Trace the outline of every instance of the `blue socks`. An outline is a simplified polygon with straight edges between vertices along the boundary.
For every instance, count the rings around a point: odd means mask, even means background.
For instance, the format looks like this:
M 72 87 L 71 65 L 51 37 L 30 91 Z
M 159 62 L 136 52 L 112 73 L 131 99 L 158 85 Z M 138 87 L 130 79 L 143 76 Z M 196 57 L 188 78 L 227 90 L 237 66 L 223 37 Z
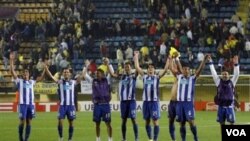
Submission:
M 73 126 L 69 126 L 68 133 L 69 131 L 69 139 L 72 139 L 73 133 L 74 131 L 74 127 Z M 58 129 L 59 137 L 62 138 L 63 136 L 63 126 L 59 125 L 58 124 Z
M 169 132 L 172 140 L 173 140 L 177 139 L 175 137 L 175 127 L 174 123 L 170 123 L 169 126 Z
M 31 125 L 26 125 L 25 139 L 25 141 L 28 140 L 31 130 Z
M 153 137 L 154 141 L 157 141 L 159 132 L 160 128 L 159 130 L 159 125 L 155 125 L 157 126 L 154 126 L 154 139 Z
M 151 130 L 151 126 L 150 125 L 146 125 L 146 128 L 145 126 L 147 134 L 149 139 L 152 139 Z
M 61 125 L 58 125 L 58 129 L 59 137 L 62 138 L 63 136 L 63 129 Z
M 133 128 L 135 137 L 135 139 L 138 139 L 138 125 L 137 124 L 133 124 Z
M 23 130 L 24 126 L 25 125 L 21 124 L 18 126 L 19 140 L 19 141 L 23 141 Z
M 197 132 L 197 127 L 195 126 L 191 126 L 190 128 L 193 134 L 194 138 L 195 141 L 198 141 Z
M 74 128 L 73 126 L 69 126 L 69 140 L 72 139 Z
M 187 140 L 186 139 L 186 127 L 185 126 L 181 126 L 180 128 L 180 132 L 182 140 L 183 141 Z
M 122 123 L 122 136 L 125 141 L 126 138 L 126 124 L 124 123 Z

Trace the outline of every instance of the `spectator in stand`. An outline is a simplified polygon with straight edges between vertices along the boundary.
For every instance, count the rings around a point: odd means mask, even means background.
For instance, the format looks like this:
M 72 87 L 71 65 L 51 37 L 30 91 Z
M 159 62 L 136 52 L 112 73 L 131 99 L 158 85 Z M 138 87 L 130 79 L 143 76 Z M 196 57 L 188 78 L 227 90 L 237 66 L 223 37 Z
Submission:
M 168 11 L 167 7 L 165 3 L 162 3 L 162 4 L 159 15 L 160 20 L 163 21 L 166 17 L 168 15 Z
M 198 54 L 197 55 L 197 59 L 199 63 L 202 62 L 203 58 L 204 60 L 204 55 L 202 49 L 200 47 Z
M 149 49 L 147 45 L 145 43 L 144 46 L 140 49 L 141 57 L 142 58 L 146 58 L 144 57 L 149 55 Z
M 121 35 L 121 31 L 120 22 L 118 19 L 115 23 L 115 28 L 116 36 L 120 36 Z
M 119 64 L 122 64 L 124 60 L 123 55 L 123 51 L 122 53 L 121 47 L 119 47 L 116 52 L 116 57 Z
M 94 74 L 95 74 L 97 70 L 97 66 L 95 60 L 93 59 L 91 60 L 90 61 L 90 65 L 89 63 L 88 69 L 90 72 L 90 76 L 94 76 Z
M 188 45 L 191 46 L 193 45 L 193 33 L 191 28 L 189 27 L 188 26 L 188 30 L 186 34 L 187 34 L 188 41 Z
M 160 60 L 160 64 L 164 64 L 165 60 L 166 62 L 166 59 L 167 55 L 166 57 L 167 49 L 165 42 L 162 42 L 160 46 L 159 56 Z
M 239 17 L 239 21 L 237 22 L 237 26 L 239 33 L 242 33 L 240 34 L 244 35 L 244 27 L 241 17 Z
M 103 39 L 100 44 L 100 49 L 101 57 L 108 57 L 108 51 L 107 44 Z
M 158 68 L 159 66 L 159 55 L 156 48 L 154 48 L 153 51 L 154 52 L 150 54 L 150 58 L 151 58 L 153 64 L 155 64 L 155 67 Z
M 186 7 L 185 10 L 185 16 L 188 20 L 191 19 L 191 12 L 189 7 Z
M 215 11 L 218 12 L 220 11 L 220 0 L 215 0 Z
M 201 12 L 201 16 L 200 14 L 201 18 L 207 19 L 208 17 L 208 12 L 206 8 L 204 7 L 203 7 Z
M 188 46 L 188 38 L 186 34 L 185 35 L 184 30 L 181 31 L 180 42 L 180 50 L 186 50 L 186 49 Z
M 191 72 L 191 74 L 194 68 L 194 56 L 191 49 L 189 48 L 187 53 L 188 55 L 188 59 L 189 67 Z
M 231 18 L 231 22 L 236 24 L 239 20 L 239 17 L 236 12 L 234 12 Z
M 130 61 L 130 63 L 133 59 L 133 50 L 130 44 L 128 44 L 127 47 L 126 51 L 125 49 L 125 54 L 126 60 Z
M 157 33 L 157 27 L 156 29 L 157 23 L 155 21 L 153 22 L 151 22 L 149 28 L 149 33 L 148 34 L 152 42 L 153 41 L 154 41 L 156 33 Z
M 180 8 L 181 10 L 180 5 L 180 3 L 179 5 L 180 1 L 176 0 L 175 1 L 174 8 L 175 18 L 180 18 Z
M 65 56 L 63 56 L 63 57 L 59 64 L 60 68 L 60 69 L 67 68 L 68 68 L 70 64 L 67 60 Z
M 87 45 L 86 52 L 92 52 L 94 47 L 94 42 L 95 44 L 94 39 L 91 34 L 90 34 L 87 39 Z
M 41 57 L 36 65 L 36 68 L 39 74 L 40 73 L 44 70 L 44 63 L 42 59 Z
M 92 1 L 89 5 L 88 9 L 89 19 L 93 19 L 94 17 L 94 15 L 96 8 L 93 2 Z
M 247 53 L 247 57 L 250 58 L 250 42 L 248 38 L 247 37 L 245 44 L 245 50 Z

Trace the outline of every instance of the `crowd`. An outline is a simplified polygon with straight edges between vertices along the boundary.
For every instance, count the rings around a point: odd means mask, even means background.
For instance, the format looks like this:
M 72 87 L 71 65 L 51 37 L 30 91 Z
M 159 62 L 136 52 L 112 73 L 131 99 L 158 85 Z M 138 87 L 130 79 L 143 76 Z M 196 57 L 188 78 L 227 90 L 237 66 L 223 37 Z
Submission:
M 249 52 L 248 47 L 244 48 L 247 39 L 244 35 L 243 24 L 240 17 L 236 13 L 232 16 L 231 21 L 228 25 L 222 19 L 209 22 L 208 17 L 208 6 L 218 3 L 218 1 L 195 1 L 191 0 L 185 1 L 180 0 L 172 1 L 166 1 L 162 0 L 158 1 L 132 1 L 134 5 L 140 5 L 145 8 L 148 8 L 151 13 L 153 18 L 148 20 L 138 19 L 140 18 L 125 19 L 122 17 L 118 21 L 111 18 L 103 19 L 98 19 L 94 18 L 96 6 L 91 0 L 87 0 L 68 1 L 64 0 L 54 2 L 49 14 L 50 20 L 39 19 L 35 21 L 25 22 L 21 22 L 16 19 L 12 20 L 5 20 L 1 21 L 1 50 L 6 69 L 8 66 L 8 56 L 11 51 L 15 52 L 17 60 L 17 64 L 28 64 L 33 72 L 39 71 L 39 60 L 43 61 L 47 60 L 52 66 L 52 72 L 56 72 L 65 66 L 72 65 L 72 60 L 80 58 L 86 59 L 87 54 L 95 52 L 99 45 L 100 56 L 116 59 L 118 64 L 127 59 L 132 60 L 133 51 L 140 50 L 141 54 L 140 62 L 143 64 L 150 62 L 157 64 L 156 67 L 162 67 L 169 51 L 171 47 L 176 48 L 192 65 L 197 65 L 196 61 L 200 55 L 196 55 L 193 51 L 193 48 L 199 48 L 200 53 L 204 52 L 205 47 L 213 48 L 217 50 L 213 55 L 219 63 L 218 66 L 222 66 L 225 64 L 230 64 L 230 58 L 236 54 L 240 54 L 241 57 L 248 57 Z M 18 54 L 21 42 L 32 41 L 37 41 L 36 47 L 30 51 L 30 55 L 25 57 Z M 119 45 L 115 46 L 115 42 L 109 40 L 116 36 L 128 37 L 143 36 L 142 44 L 137 45 L 137 41 L 129 40 L 118 41 Z M 234 1 L 221 0 L 218 4 L 229 3 Z M 52 39 L 52 42 L 47 42 L 48 39 Z M 93 63 L 98 63 L 94 58 Z M 114 46 L 117 50 L 114 54 Z M 30 58 L 28 61 L 23 58 Z M 177 15 L 172 15 L 173 11 Z M 225 65 L 231 69 L 230 65 Z

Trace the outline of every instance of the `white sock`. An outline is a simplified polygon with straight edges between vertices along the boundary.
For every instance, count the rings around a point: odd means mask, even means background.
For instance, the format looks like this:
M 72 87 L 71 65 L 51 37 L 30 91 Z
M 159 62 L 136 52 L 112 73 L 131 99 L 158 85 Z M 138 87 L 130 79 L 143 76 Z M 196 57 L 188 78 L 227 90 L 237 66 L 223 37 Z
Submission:
M 101 141 L 100 138 L 101 137 L 96 137 L 96 141 Z
M 112 137 L 109 137 L 108 141 L 112 141 Z

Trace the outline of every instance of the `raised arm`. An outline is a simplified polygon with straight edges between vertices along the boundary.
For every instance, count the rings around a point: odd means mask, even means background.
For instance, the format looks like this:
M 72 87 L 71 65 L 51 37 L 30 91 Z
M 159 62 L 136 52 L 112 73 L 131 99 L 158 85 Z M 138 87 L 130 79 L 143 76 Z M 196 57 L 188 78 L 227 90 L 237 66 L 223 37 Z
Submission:
M 183 75 L 183 69 L 178 56 L 177 58 L 176 56 L 175 60 L 176 66 L 177 64 L 177 69 L 179 69 L 179 70 Z
M 206 61 L 207 61 L 208 55 L 205 55 L 205 56 L 199 66 L 195 73 L 196 78 L 198 78 L 199 77 L 202 70 L 204 69 Z
M 110 62 L 108 58 L 106 58 L 105 61 L 105 65 L 107 65 L 107 70 L 109 74 L 113 77 L 117 78 L 118 76 L 118 75 L 114 73 L 114 69 L 113 68 L 111 63 L 110 65 Z
M 82 76 L 86 81 L 91 82 L 92 82 L 93 79 L 89 76 L 87 72 L 88 70 L 89 64 L 90 64 L 89 60 L 86 60 L 85 63 L 85 67 L 84 67 L 82 72 Z
M 163 77 L 167 71 L 168 70 L 170 61 L 168 57 L 168 59 L 166 61 L 164 69 L 159 75 L 159 78 Z
M 138 73 L 142 76 L 144 75 L 144 73 L 142 69 L 140 68 L 139 61 L 139 51 L 136 51 L 134 54 L 134 58 L 135 68 Z
M 234 73 L 232 78 L 231 79 L 232 83 L 233 81 L 234 86 L 235 86 L 238 80 L 240 73 L 239 66 L 238 62 L 239 64 L 238 60 L 238 56 L 234 56 L 233 60 L 234 64 Z
M 42 76 L 37 77 L 36 80 L 38 82 L 43 80 L 46 72 L 45 67 L 44 68 L 44 69 L 41 75 Z M 45 65 L 44 64 L 44 66 L 45 66 Z
M 173 58 L 170 57 L 169 60 L 169 69 L 175 77 L 176 77 L 179 72 L 177 68 L 177 66 Z
M 83 67 L 82 69 L 82 73 L 77 75 L 76 78 L 76 84 L 79 84 L 84 77 L 84 75 L 83 75 L 86 68 L 87 67 Z
M 15 58 L 13 53 L 10 53 L 10 57 L 9 55 L 10 59 L 10 68 L 11 74 L 14 78 L 15 79 L 19 78 L 18 77 L 14 69 L 14 60 Z
M 210 70 L 214 81 L 217 87 L 219 84 L 220 80 L 219 76 L 218 76 L 213 64 L 213 62 L 211 56 L 208 56 L 208 59 L 207 59 L 209 63 Z
M 55 82 L 58 82 L 58 79 L 53 76 L 49 70 L 46 64 L 45 66 L 45 71 L 48 76 Z

